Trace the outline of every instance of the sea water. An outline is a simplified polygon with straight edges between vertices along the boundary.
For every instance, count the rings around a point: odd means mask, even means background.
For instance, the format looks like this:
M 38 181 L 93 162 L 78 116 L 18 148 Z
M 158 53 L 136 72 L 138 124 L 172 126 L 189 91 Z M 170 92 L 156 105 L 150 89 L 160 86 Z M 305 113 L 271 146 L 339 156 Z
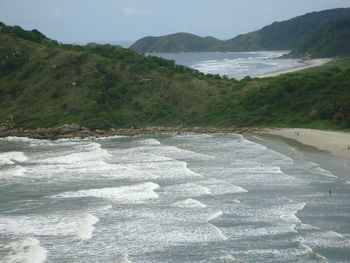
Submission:
M 115 137 L 92 140 L 85 139 L 39 140 L 12 137 L 0 139 L 0 263 L 103 263 L 230 262 L 350 262 L 350 185 L 349 160 L 332 157 L 326 153 L 301 149 L 271 138 L 230 134 L 169 134 L 153 136 Z
M 260 76 L 269 73 L 305 66 L 303 62 L 298 59 L 289 59 L 281 58 L 281 56 L 288 53 L 288 51 L 259 51 L 257 52 L 198 52 L 176 53 L 151 53 L 147 55 L 157 56 L 173 60 L 178 64 L 187 66 L 206 74 L 218 74 L 222 76 L 225 75 L 230 78 L 241 79 L 247 76 L 254 77 Z

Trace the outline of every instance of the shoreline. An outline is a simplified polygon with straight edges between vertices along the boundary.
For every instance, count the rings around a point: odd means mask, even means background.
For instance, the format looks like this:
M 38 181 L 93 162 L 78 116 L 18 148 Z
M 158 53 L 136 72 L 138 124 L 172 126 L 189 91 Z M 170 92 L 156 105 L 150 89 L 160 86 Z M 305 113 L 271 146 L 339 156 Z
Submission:
M 331 131 L 319 130 L 296 128 L 268 128 L 260 130 L 256 133 L 260 134 L 264 134 L 280 136 L 286 138 L 294 140 L 305 145 L 314 147 L 320 150 L 329 152 L 333 155 L 338 157 L 350 159 L 350 132 Z
M 298 67 L 287 69 L 277 71 L 269 73 L 264 74 L 256 77 L 258 78 L 262 78 L 275 77 L 284 74 L 296 72 L 302 70 L 319 66 L 321 66 L 332 61 L 332 59 L 330 58 L 324 58 L 320 59 L 314 59 L 300 60 L 305 63 L 306 63 L 306 65 Z
M 0 138 L 11 137 L 25 137 L 33 139 L 45 139 L 54 140 L 68 138 L 93 138 L 117 136 L 130 136 L 154 134 L 167 134 L 172 133 L 176 134 L 193 133 L 234 133 L 238 134 L 249 133 L 255 133 L 261 130 L 261 128 L 248 127 L 236 128 L 226 128 L 204 127 L 155 127 L 133 128 L 127 128 L 103 130 L 89 130 L 91 129 L 77 127 L 73 128 L 62 127 L 56 128 L 47 128 L 27 129 L 17 128 L 19 129 L 11 128 L 3 128 L 0 131 Z
M 82 127 L 66 128 L 39 128 L 35 129 L 9 128 L 0 127 L 0 138 L 13 137 L 25 137 L 33 139 L 40 139 L 53 140 L 78 138 L 82 139 L 87 138 L 96 138 L 118 136 L 156 135 L 161 134 L 179 134 L 196 133 L 209 134 L 222 133 L 270 135 L 278 136 L 296 141 L 304 145 L 314 147 L 320 150 L 329 152 L 335 156 L 350 159 L 350 132 L 332 131 L 318 130 L 299 128 L 262 128 L 252 127 L 230 128 L 200 127 L 155 127 L 133 128 L 127 128 L 103 130 L 92 130 Z

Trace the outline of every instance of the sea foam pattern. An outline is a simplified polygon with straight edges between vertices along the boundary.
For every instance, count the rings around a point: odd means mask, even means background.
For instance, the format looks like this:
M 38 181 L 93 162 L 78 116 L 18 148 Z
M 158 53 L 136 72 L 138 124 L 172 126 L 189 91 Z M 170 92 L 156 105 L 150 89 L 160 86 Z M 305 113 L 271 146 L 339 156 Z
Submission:
M 14 241 L 0 248 L 6 253 L 0 262 L 7 263 L 41 263 L 46 261 L 47 255 L 47 250 L 41 246 L 39 240 L 30 237 L 15 241 Z
M 317 163 L 293 157 L 298 154 L 297 149 L 276 152 L 263 138 L 257 143 L 247 140 L 243 135 L 227 134 L 171 134 L 156 136 L 117 137 L 94 140 L 66 139 L 54 141 L 10 138 L 0 141 L 1 160 L 0 177 L 4 186 L 0 192 L 0 250 L 1 262 L 59 263 L 64 258 L 72 262 L 140 263 L 189 262 L 193 263 L 216 262 L 345 262 L 350 248 L 347 218 L 350 220 L 348 205 L 349 195 L 346 175 L 338 185 L 336 174 L 321 168 Z M 336 255 L 328 252 L 333 249 L 342 252 Z M 334 224 L 331 218 L 336 215 L 339 223 Z M 15 151 L 6 151 L 13 143 Z M 333 195 L 329 196 L 328 189 L 332 189 Z
M 155 198 L 158 198 L 158 195 L 153 191 L 159 187 L 159 185 L 150 182 L 146 182 L 146 183 L 135 185 L 118 187 L 114 188 L 91 189 L 87 190 L 81 190 L 74 192 L 68 192 L 53 196 L 56 197 L 74 198 L 81 197 L 89 197 L 106 198 L 113 199 L 113 201 L 124 202 L 142 201 Z

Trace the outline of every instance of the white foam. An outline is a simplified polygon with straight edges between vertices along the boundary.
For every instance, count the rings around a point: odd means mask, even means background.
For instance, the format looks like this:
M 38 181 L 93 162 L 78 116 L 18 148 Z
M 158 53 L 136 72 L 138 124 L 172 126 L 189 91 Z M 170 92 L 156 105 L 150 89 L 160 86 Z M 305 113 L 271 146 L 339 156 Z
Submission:
M 164 160 L 166 161 L 161 161 L 145 162 L 126 164 L 126 166 L 132 169 L 149 173 L 163 179 L 175 178 L 198 177 L 203 177 L 203 176 L 188 169 L 186 162 L 173 160 Z
M 298 242 L 298 248 L 304 251 L 309 253 L 313 253 L 313 251 L 310 247 L 305 244 L 301 242 Z
M 219 228 L 214 225 L 210 223 L 209 222 L 223 215 L 222 211 L 219 211 L 213 214 L 208 217 L 207 221 L 209 228 L 213 229 L 216 234 L 219 238 L 219 239 L 223 240 L 227 240 L 227 237 L 223 234 Z
M 161 144 L 158 140 L 154 139 L 145 139 L 138 142 L 139 143 L 143 145 L 159 145 Z
M 317 175 L 320 175 L 331 178 L 338 178 L 337 176 L 333 174 L 329 171 L 326 170 L 322 168 L 317 164 L 312 162 L 308 162 L 307 165 L 308 165 L 307 168 L 312 172 Z
M 227 237 L 223 234 L 219 228 L 209 223 L 208 224 L 209 228 L 210 228 L 215 232 L 219 239 L 220 240 L 225 241 L 223 240 L 227 240 Z
M 191 183 L 188 183 L 184 184 L 180 184 L 168 186 L 164 187 L 164 194 L 168 195 L 172 198 L 177 197 L 194 197 L 211 194 L 211 192 L 209 188 L 198 184 Z
M 98 210 L 103 211 L 107 211 L 112 209 L 113 208 L 112 205 L 107 205 L 102 207 Z
M 27 137 L 21 137 L 11 136 L 7 136 L 9 137 L 0 138 L 0 140 L 7 141 L 22 142 L 31 142 L 35 140 L 36 139 L 31 139 Z
M 5 250 L 10 250 L 7 255 L 3 258 L 4 262 L 9 263 L 40 263 L 45 262 L 47 255 L 47 250 L 40 246 L 40 242 L 37 239 L 30 237 L 24 239 L 12 242 L 9 244 L 4 246 Z
M 107 150 L 101 148 L 101 145 L 95 142 L 89 142 L 91 143 L 76 146 L 76 151 L 78 151 L 74 153 L 61 156 L 47 158 L 40 161 L 41 163 L 50 164 L 69 164 L 73 165 L 82 163 L 86 165 L 86 162 L 95 162 L 104 158 L 113 156 L 109 154 Z
M 313 248 L 350 248 L 350 241 L 341 234 L 333 231 L 328 231 L 324 232 L 318 231 L 316 232 L 307 232 L 307 234 L 300 237 L 298 240 L 304 243 Z
M 230 236 L 234 236 L 236 238 L 261 237 L 268 236 L 272 236 L 284 234 L 289 233 L 296 233 L 295 227 L 294 223 L 290 225 L 284 224 L 273 223 L 275 224 L 272 226 L 259 227 L 255 226 L 239 226 L 235 227 L 230 230 Z
M 24 175 L 26 171 L 26 168 L 22 166 L 18 165 L 15 166 L 5 170 L 0 173 L 0 177 L 10 177 L 14 176 L 15 177 L 19 177 Z
M 120 179 L 126 179 L 131 181 L 148 180 L 152 180 L 158 178 L 158 176 L 146 171 L 138 170 L 128 167 L 124 165 L 114 164 L 107 163 L 101 160 L 94 161 L 80 162 L 73 164 L 48 164 L 31 166 L 27 168 L 29 174 L 33 175 L 37 178 L 44 177 L 46 178 L 49 177 L 51 181 L 67 181 L 71 180 L 75 181 L 79 179 L 79 177 L 86 178 L 94 178 L 99 179 L 103 177 L 107 178 Z
M 303 251 L 308 254 L 312 254 L 312 258 L 313 256 L 314 258 L 319 260 L 321 262 L 328 262 L 327 258 L 313 251 L 310 247 L 305 244 L 301 242 L 298 242 L 298 248 L 302 250 Z
M 317 167 L 313 169 L 315 170 L 320 174 L 327 177 L 334 178 L 338 178 L 337 176 L 326 170 L 320 167 Z
M 106 188 L 96 189 L 82 190 L 75 192 L 66 192 L 52 197 L 65 197 L 69 198 L 78 197 L 85 197 L 89 196 L 94 197 L 109 198 L 119 202 L 141 201 L 151 199 L 158 198 L 158 194 L 156 194 L 153 190 L 157 189 L 160 185 L 150 182 L 140 184 L 127 186 L 123 186 L 114 188 Z
M 186 139 L 195 140 L 197 141 L 201 139 L 208 139 L 214 137 L 212 134 L 208 134 L 202 133 L 201 134 L 195 133 L 185 133 L 183 134 L 177 134 L 173 135 L 172 139 L 175 140 L 181 140 Z
M 118 135 L 112 135 L 114 136 L 99 137 L 91 137 L 95 140 L 109 140 L 123 138 L 127 137 L 128 136 Z
M 308 231 L 319 231 L 320 229 L 319 227 L 307 224 L 299 224 L 296 228 L 297 230 Z
M 208 217 L 207 222 L 211 221 L 223 215 L 223 212 L 221 211 L 219 211 L 213 214 Z
M 291 214 L 285 215 L 281 215 L 280 218 L 287 222 L 292 223 L 299 223 L 301 222 L 299 218 L 293 213 Z
M 301 223 L 300 219 L 296 216 L 296 213 L 304 208 L 306 204 L 304 203 L 300 203 L 302 204 L 291 204 L 286 206 L 287 212 L 289 209 L 290 213 L 284 214 L 280 216 L 281 219 L 289 223 L 299 224 Z
M 237 203 L 238 204 L 242 202 L 236 199 L 232 199 L 234 200 L 228 200 L 225 202 L 230 203 Z
M 78 219 L 76 227 L 75 234 L 80 240 L 86 240 L 91 239 L 93 232 L 95 229 L 94 225 L 100 220 L 92 214 L 88 214 Z
M 200 184 L 210 189 L 211 193 L 216 194 L 243 193 L 249 192 L 247 190 L 239 186 L 235 185 L 229 183 L 224 181 L 211 178 L 212 179 L 204 180 L 206 181 L 201 181 Z
M 126 254 L 120 254 L 122 255 L 118 255 L 113 263 L 133 263 L 128 259 L 128 255 Z
M 328 233 L 327 231 L 328 235 L 335 237 L 344 239 L 344 235 L 341 234 L 337 232 L 333 231 L 328 231 Z
M 27 160 L 29 160 L 28 159 L 23 152 L 6 152 L 4 153 L 0 153 L 0 165 L 10 164 L 14 164 L 16 162 L 23 162 Z
M 226 253 L 226 254 L 220 256 L 214 257 L 209 260 L 209 262 L 220 263 L 224 263 L 237 262 L 235 258 L 230 254 Z
M 172 205 L 174 205 L 175 206 L 189 208 L 205 208 L 206 206 L 206 205 L 196 200 L 189 198 L 183 201 L 178 202 Z
M 165 145 L 166 146 L 159 147 L 152 149 L 152 152 L 158 155 L 178 160 L 186 159 L 209 160 L 215 159 L 215 157 L 210 155 L 205 154 L 183 149 L 178 147 Z

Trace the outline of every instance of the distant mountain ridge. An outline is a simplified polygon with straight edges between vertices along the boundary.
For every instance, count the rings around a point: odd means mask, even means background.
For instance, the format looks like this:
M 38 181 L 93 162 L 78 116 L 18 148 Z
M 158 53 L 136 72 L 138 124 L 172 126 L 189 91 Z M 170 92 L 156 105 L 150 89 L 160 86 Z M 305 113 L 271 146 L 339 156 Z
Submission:
M 157 37 L 145 37 L 135 42 L 130 48 L 137 52 L 145 53 L 168 52 L 190 52 L 213 51 L 248 51 L 271 50 L 291 50 L 297 48 L 308 36 L 312 34 L 325 23 L 330 22 L 343 17 L 350 17 L 350 8 L 338 8 L 317 12 L 313 12 L 284 21 L 280 22 L 275 22 L 268 26 L 266 26 L 259 30 L 245 34 L 240 35 L 226 41 L 217 39 L 213 37 L 201 37 L 187 33 L 179 33 Z

